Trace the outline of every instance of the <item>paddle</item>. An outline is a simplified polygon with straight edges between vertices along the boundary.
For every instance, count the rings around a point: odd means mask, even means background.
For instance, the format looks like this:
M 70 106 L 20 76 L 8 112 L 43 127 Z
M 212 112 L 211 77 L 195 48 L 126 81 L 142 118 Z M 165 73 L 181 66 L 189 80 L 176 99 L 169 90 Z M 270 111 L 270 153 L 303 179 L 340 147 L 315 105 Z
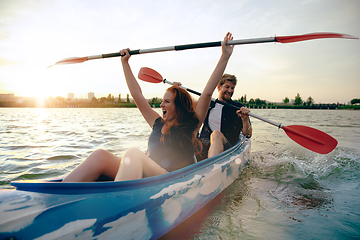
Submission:
M 277 42 L 282 43 L 289 43 L 309 40 L 325 38 L 336 38 L 359 39 L 355 37 L 350 35 L 345 34 L 333 33 L 312 33 L 308 34 L 289 36 L 283 36 L 263 38 L 259 38 L 228 41 L 228 45 L 252 44 L 257 43 Z M 222 41 L 215 42 L 211 42 L 191 44 L 173 46 L 156 48 L 147 49 L 129 50 L 130 55 L 149 53 L 156 52 L 173 51 L 177 51 L 198 48 L 214 47 L 221 46 Z M 118 57 L 122 55 L 118 52 L 112 53 L 104 54 L 82 57 L 76 57 L 64 59 L 57 62 L 49 67 L 56 65 L 63 64 L 69 64 L 80 63 L 84 62 L 88 60 L 99 59 L 103 58 Z
M 300 145 L 312 151 L 322 154 L 326 154 L 331 152 L 337 145 L 337 140 L 325 133 L 319 130 L 310 127 L 298 125 L 283 126 L 280 124 L 256 115 L 250 112 L 249 116 L 256 118 L 260 120 L 278 127 L 284 130 L 287 135 L 294 141 Z M 162 82 L 164 83 L 173 84 L 173 83 L 165 79 L 156 71 L 150 68 L 142 67 L 139 72 L 138 78 L 144 81 L 152 83 L 158 83 Z M 233 105 L 216 99 L 211 99 L 214 101 L 224 105 L 232 107 L 238 110 L 239 108 Z M 185 87 L 181 86 L 183 88 L 192 93 L 200 96 L 201 93 Z

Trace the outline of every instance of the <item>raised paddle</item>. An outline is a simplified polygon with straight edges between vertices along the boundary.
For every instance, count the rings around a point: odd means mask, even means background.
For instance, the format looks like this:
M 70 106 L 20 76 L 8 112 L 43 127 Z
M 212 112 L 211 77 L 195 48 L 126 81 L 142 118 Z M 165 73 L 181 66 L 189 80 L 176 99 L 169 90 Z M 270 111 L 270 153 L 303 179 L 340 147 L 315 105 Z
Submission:
M 250 112 L 249 116 L 253 117 L 282 129 L 283 129 L 288 136 L 297 143 L 302 146 L 312 151 L 322 154 L 326 154 L 331 152 L 337 145 L 337 140 L 325 133 L 319 130 L 310 127 L 298 125 L 282 126 L 282 124 L 276 123 L 272 121 L 256 115 Z M 162 82 L 164 83 L 173 84 L 173 83 L 165 79 L 156 71 L 150 68 L 142 67 L 139 72 L 138 78 L 144 81 L 152 83 L 158 83 Z M 211 99 L 214 101 L 224 105 L 232 107 L 238 110 L 239 108 L 233 105 L 216 99 Z M 200 96 L 201 93 L 185 87 L 180 86 L 190 92 Z
M 246 44 L 263 43 L 273 42 L 286 43 L 290 43 L 302 41 L 318 39 L 327 38 L 336 38 L 355 39 L 359 39 L 353 36 L 345 34 L 320 32 L 318 33 L 313 33 L 300 35 L 288 36 L 279 36 L 263 38 L 245 39 L 228 41 L 227 45 L 235 45 Z M 221 46 L 222 41 L 218 41 L 212 42 L 190 44 L 173 46 L 156 48 L 147 49 L 129 50 L 130 55 L 149 53 L 157 52 L 172 51 L 177 51 L 191 49 L 199 48 L 214 47 Z M 61 64 L 71 64 L 80 63 L 84 62 L 88 60 L 99 59 L 104 58 L 117 57 L 121 56 L 120 52 L 104 54 L 82 57 L 74 57 L 61 60 L 52 65 L 53 66 Z

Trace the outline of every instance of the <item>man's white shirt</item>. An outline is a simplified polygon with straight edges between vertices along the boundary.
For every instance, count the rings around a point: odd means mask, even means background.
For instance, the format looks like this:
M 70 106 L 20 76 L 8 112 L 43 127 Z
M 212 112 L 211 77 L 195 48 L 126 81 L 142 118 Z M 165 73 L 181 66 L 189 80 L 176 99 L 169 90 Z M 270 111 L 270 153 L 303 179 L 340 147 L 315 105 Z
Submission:
M 222 109 L 224 105 L 216 103 L 214 108 L 210 111 L 209 117 L 209 121 L 208 121 L 210 129 L 213 131 L 218 130 L 220 131 L 221 129 L 221 123 Z

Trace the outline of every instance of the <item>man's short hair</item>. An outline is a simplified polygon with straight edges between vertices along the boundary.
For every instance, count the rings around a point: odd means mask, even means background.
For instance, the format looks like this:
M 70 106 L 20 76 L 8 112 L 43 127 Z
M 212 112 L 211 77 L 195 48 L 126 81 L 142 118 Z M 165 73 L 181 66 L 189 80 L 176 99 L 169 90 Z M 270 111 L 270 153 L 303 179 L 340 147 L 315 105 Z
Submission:
M 218 82 L 218 86 L 222 86 L 226 81 L 231 81 L 236 87 L 237 81 L 237 77 L 236 79 L 235 75 L 228 74 L 224 74 L 221 79 L 219 83 Z

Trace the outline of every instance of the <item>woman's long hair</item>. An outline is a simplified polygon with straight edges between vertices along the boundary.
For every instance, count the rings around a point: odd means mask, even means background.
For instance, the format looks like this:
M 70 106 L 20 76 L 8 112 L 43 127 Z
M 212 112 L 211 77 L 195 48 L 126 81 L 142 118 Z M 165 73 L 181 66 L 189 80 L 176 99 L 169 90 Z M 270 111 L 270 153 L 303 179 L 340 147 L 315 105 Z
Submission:
M 176 128 L 180 134 L 191 141 L 195 154 L 200 153 L 202 149 L 202 144 L 197 138 L 195 130 L 197 129 L 200 122 L 198 118 L 195 113 L 196 102 L 195 102 L 187 91 L 180 87 L 172 86 L 165 91 L 170 91 L 174 93 L 174 102 L 176 109 L 175 118 L 167 123 L 163 128 L 164 134 L 161 139 L 162 142 L 164 142 L 165 136 L 168 135 L 171 140 L 171 129 Z

